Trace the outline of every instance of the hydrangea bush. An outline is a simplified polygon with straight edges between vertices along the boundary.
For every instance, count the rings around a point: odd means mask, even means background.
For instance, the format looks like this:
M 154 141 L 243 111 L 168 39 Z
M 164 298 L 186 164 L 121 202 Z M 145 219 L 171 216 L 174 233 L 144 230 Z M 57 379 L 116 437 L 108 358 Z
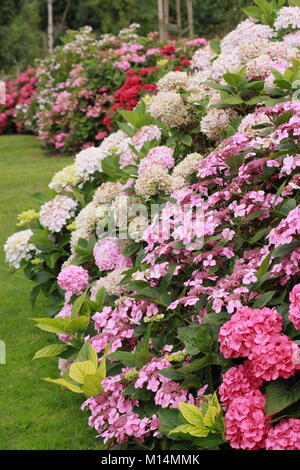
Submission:
M 35 113 L 37 118 L 33 129 L 50 150 L 66 153 L 75 152 L 97 144 L 105 138 L 114 125 L 114 115 L 119 108 L 130 110 L 136 106 L 142 94 L 156 91 L 155 81 L 166 70 L 187 69 L 193 52 L 202 45 L 206 45 L 207 41 L 201 38 L 197 42 L 171 41 L 167 44 L 159 42 L 156 33 L 149 33 L 148 37 L 140 37 L 137 32 L 140 25 L 134 24 L 121 31 L 118 36 L 106 34 L 97 39 L 89 26 L 82 28 L 78 31 L 70 31 L 66 36 L 63 45 L 56 48 L 53 54 L 40 62 L 37 69 L 38 91 L 29 113 Z
M 207 48 L 195 53 L 190 71 L 170 71 L 158 81 L 158 95 L 143 97 L 133 110 L 119 110 L 117 130 L 106 137 L 99 147 L 90 147 L 78 153 L 73 164 L 55 175 L 50 183 L 53 199 L 44 202 L 39 213 L 29 210 L 19 216 L 18 224 L 22 230 L 11 236 L 5 246 L 7 261 L 15 268 L 22 267 L 26 275 L 36 284 L 31 293 L 32 302 L 40 292 L 48 297 L 51 317 L 35 318 L 38 327 L 55 335 L 53 343 L 36 353 L 35 358 L 58 356 L 60 377 L 44 379 L 86 397 L 82 407 L 89 415 L 89 425 L 95 429 L 103 448 L 126 449 L 191 449 L 300 450 L 299 416 L 300 396 L 300 241 L 299 157 L 300 103 L 297 90 L 300 7 L 285 7 L 283 2 L 257 2 L 255 8 L 247 11 L 256 18 L 246 20 L 222 40 L 218 55 L 211 60 L 211 50 Z M 276 67 L 280 57 L 286 61 L 284 67 Z

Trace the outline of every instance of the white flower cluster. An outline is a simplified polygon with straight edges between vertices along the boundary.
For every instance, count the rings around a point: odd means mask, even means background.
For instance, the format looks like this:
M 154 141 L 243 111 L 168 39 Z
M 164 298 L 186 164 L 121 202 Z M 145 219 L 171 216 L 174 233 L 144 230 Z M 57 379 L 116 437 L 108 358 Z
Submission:
M 174 167 L 172 175 L 177 177 L 178 176 L 179 176 L 186 179 L 187 178 L 198 170 L 199 163 L 203 158 L 202 154 L 196 153 L 191 153 Z
M 62 228 L 66 225 L 68 219 L 69 219 L 75 215 L 75 211 L 78 203 L 73 199 L 69 197 L 62 195 L 57 195 L 55 198 L 47 202 L 41 206 L 40 213 L 40 218 L 39 218 L 41 225 L 47 228 L 52 232 L 60 232 Z
M 37 251 L 35 245 L 29 241 L 33 234 L 32 230 L 28 229 L 21 231 L 15 233 L 8 238 L 4 246 L 4 249 L 6 257 L 6 262 L 12 267 L 18 269 L 22 260 L 30 260 Z
M 60 171 L 56 173 L 49 184 L 49 188 L 52 189 L 58 193 L 65 190 L 69 190 L 78 184 L 80 180 L 78 172 L 75 164 L 67 166 Z
M 300 8 L 298 7 L 283 7 L 279 12 L 275 21 L 274 26 L 276 30 L 287 29 L 291 28 L 292 29 L 299 29 L 300 27 Z
M 182 72 L 177 71 L 173 72 L 168 73 L 158 81 L 157 86 L 159 91 L 175 91 L 179 89 L 180 88 L 185 88 L 187 85 L 188 76 L 186 72 Z
M 120 153 L 122 149 L 126 143 L 128 138 L 126 134 L 122 131 L 117 131 L 106 138 L 99 147 L 92 146 L 79 152 L 75 158 L 75 165 L 76 171 L 82 181 L 86 181 L 90 179 L 90 176 L 94 174 L 97 171 L 101 171 L 101 160 L 105 158 L 109 155 L 113 153 Z
M 126 293 L 127 290 L 125 286 L 119 285 L 124 277 L 123 273 L 124 269 L 115 269 L 110 272 L 105 276 L 101 277 L 94 285 L 91 289 L 90 296 L 91 300 L 95 302 L 99 289 L 103 287 L 108 295 L 120 296 Z
M 174 91 L 162 91 L 157 94 L 147 105 L 147 109 L 154 118 L 160 118 L 165 125 L 172 127 L 183 127 L 189 124 L 193 121 L 193 116 L 188 107 L 184 102 L 182 96 Z

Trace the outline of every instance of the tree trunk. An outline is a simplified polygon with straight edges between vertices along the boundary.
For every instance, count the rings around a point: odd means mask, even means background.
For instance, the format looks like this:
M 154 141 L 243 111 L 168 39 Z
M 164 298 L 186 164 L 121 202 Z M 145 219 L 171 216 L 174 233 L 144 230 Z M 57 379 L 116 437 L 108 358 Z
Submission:
M 53 0 L 47 0 L 48 12 L 48 52 L 49 54 L 53 53 L 54 36 L 53 29 Z

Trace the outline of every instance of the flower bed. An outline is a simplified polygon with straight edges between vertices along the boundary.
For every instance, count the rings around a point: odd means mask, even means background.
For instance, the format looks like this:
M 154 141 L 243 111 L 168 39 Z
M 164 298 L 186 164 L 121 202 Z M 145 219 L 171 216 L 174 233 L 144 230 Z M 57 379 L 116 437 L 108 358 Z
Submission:
M 34 68 L 30 68 L 19 76 L 15 81 L 7 81 L 5 84 L 5 104 L 0 104 L 0 134 L 7 133 L 23 133 L 33 126 L 28 114 L 30 105 L 33 99 L 33 97 L 36 91 L 37 79 L 35 75 L 36 71 Z
M 273 2 L 268 4 L 269 13 L 253 10 L 261 22 L 246 20 L 218 44 L 212 43 L 218 54 L 211 63 L 211 48 L 194 53 L 191 71 L 170 71 L 157 82 L 158 95 L 143 97 L 133 110 L 121 109 L 114 118 L 120 129 L 108 135 L 98 147 L 90 147 L 79 152 L 73 164 L 55 175 L 50 183 L 53 199 L 43 201 L 40 212 L 28 211 L 19 216 L 18 224 L 21 230 L 8 239 L 5 248 L 7 261 L 15 268 L 22 267 L 26 275 L 36 284 L 31 294 L 32 302 L 40 292 L 48 296 L 52 317 L 34 319 L 38 327 L 57 336 L 57 341 L 37 352 L 35 358 L 57 356 L 61 377 L 44 379 L 87 397 L 81 408 L 89 411 L 89 425 L 95 429 L 106 449 L 193 449 L 300 450 L 299 415 L 300 352 L 299 187 L 299 150 L 300 106 L 298 97 L 300 7 L 282 7 Z M 247 56 L 247 66 L 240 61 Z
M 149 34 L 147 38 L 138 36 L 137 31 L 138 25 L 131 25 L 131 27 L 120 32 L 118 36 L 106 35 L 97 40 L 89 27 L 82 28 L 79 32 L 69 32 L 64 45 L 56 48 L 54 54 L 42 61 L 38 67 L 39 91 L 36 97 L 37 103 L 37 130 L 39 138 L 51 149 L 66 153 L 75 152 L 98 143 L 106 137 L 107 131 L 112 129 L 114 114 L 118 108 L 133 109 L 144 92 L 151 93 L 156 89 L 154 84 L 165 71 L 180 68 L 186 69 L 189 64 L 189 58 L 196 49 L 208 43 L 203 39 L 191 45 L 183 41 L 166 45 L 159 43 L 155 33 Z

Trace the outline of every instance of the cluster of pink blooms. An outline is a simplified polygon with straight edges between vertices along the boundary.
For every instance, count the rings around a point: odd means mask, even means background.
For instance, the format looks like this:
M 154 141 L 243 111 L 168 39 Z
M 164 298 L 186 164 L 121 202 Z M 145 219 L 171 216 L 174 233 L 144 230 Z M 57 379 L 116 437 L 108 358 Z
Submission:
M 117 302 L 115 308 L 105 306 L 101 312 L 96 312 L 92 317 L 95 329 L 100 333 L 95 336 L 88 339 L 97 352 L 104 350 L 107 345 L 111 342 L 110 351 L 113 352 L 122 347 L 123 343 L 125 342 L 131 351 L 137 343 L 134 337 L 134 329 L 135 325 L 139 324 L 144 317 L 150 318 L 158 313 L 158 306 L 152 302 L 145 300 L 136 300 L 130 297 L 121 299 Z
M 71 265 L 62 269 L 59 274 L 57 278 L 58 285 L 64 290 L 72 293 L 73 294 L 80 295 L 89 284 L 89 275 L 87 270 L 80 266 Z
M 138 401 L 124 396 L 124 391 L 128 382 L 126 384 L 125 374 L 132 369 L 123 369 L 120 375 L 105 378 L 102 382 L 104 391 L 95 398 L 89 398 L 82 404 L 82 409 L 88 407 L 91 412 L 89 420 L 89 425 L 97 430 L 105 442 L 112 438 L 112 445 L 119 443 L 125 442 L 132 437 L 137 443 L 143 443 L 145 438 L 151 433 L 157 431 L 160 426 L 160 422 L 156 414 L 149 418 L 140 418 L 138 414 L 133 409 L 139 405 Z
M 261 309 L 254 309 L 247 307 L 242 307 L 221 327 L 219 335 L 220 347 L 221 352 L 226 358 L 235 357 L 248 357 L 251 362 L 251 366 L 254 377 L 263 379 L 268 381 L 275 380 L 279 377 L 287 378 L 294 375 L 295 371 L 300 368 L 299 361 L 297 357 L 298 346 L 287 336 L 281 333 L 282 327 L 282 316 L 274 309 L 265 308 Z
M 141 388 L 145 386 L 147 390 L 155 392 L 154 401 L 156 405 L 160 405 L 162 408 L 166 408 L 170 406 L 173 408 L 178 408 L 178 402 L 185 402 L 194 403 L 194 399 L 193 395 L 189 393 L 188 389 L 184 389 L 180 387 L 180 384 L 169 378 L 167 378 L 160 374 L 159 371 L 170 367 L 170 362 L 165 357 L 159 358 L 154 357 L 153 359 L 140 369 L 137 379 L 135 383 L 135 388 Z
M 291 418 L 287 419 L 284 419 L 279 422 L 279 424 L 269 430 L 266 440 L 265 444 L 267 450 L 300 450 L 300 419 Z
M 290 338 L 282 333 L 282 317 L 276 310 L 267 308 L 259 309 L 252 309 L 248 307 L 242 307 L 220 328 L 219 339 L 221 352 L 226 358 L 249 357 L 244 363 L 227 371 L 223 376 L 222 384 L 219 389 L 221 399 L 227 410 L 225 418 L 226 428 L 226 436 L 233 448 L 257 449 L 266 447 L 266 437 L 272 441 L 276 428 L 271 428 L 269 424 L 270 420 L 264 412 L 265 398 L 259 390 L 264 380 L 268 381 L 275 380 L 279 377 L 288 378 L 295 374 L 296 370 L 300 370 L 299 348 Z
M 166 169 L 173 168 L 174 165 L 173 150 L 166 146 L 159 146 L 151 149 L 148 153 L 146 157 L 141 160 L 139 167 L 139 174 L 142 174 L 146 170 L 154 165 L 159 165 Z
M 126 258 L 121 252 L 121 247 L 119 242 L 116 237 L 106 237 L 99 240 L 95 246 L 93 250 L 94 259 L 99 271 L 105 271 L 109 270 L 126 268 L 130 268 L 132 264 L 130 258 Z
M 35 75 L 36 70 L 33 68 L 29 68 L 25 72 L 21 73 L 17 79 L 13 81 L 7 81 L 5 84 L 5 91 L 4 104 L 0 98 L 0 133 L 15 131 L 20 132 L 24 131 L 24 119 L 21 113 L 18 112 L 18 109 L 26 108 L 31 102 L 36 92 L 37 79 Z
M 289 298 L 291 303 L 290 306 L 289 315 L 289 319 L 293 324 L 296 329 L 300 331 L 300 284 L 296 284 L 298 285 L 295 285 L 290 293 L 290 294 Z

